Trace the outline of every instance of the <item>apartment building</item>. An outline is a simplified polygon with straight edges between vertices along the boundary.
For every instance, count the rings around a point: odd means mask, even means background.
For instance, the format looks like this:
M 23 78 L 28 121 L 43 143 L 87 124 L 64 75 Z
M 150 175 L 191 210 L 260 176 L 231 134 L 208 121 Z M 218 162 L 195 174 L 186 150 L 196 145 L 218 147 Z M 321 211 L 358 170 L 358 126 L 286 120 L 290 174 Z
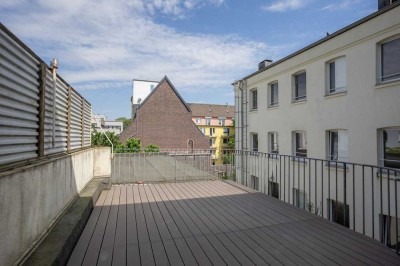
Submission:
M 106 132 L 112 132 L 118 136 L 119 135 L 120 135 L 123 130 L 123 122 L 121 121 L 114 121 L 108 120 L 108 118 L 104 115 L 93 115 L 91 120 L 92 128 L 100 132 L 101 128 Z
M 259 190 L 304 208 L 308 205 L 319 208 L 323 216 L 371 236 L 387 244 L 396 242 L 397 234 L 391 229 L 395 223 L 400 225 L 396 182 L 400 174 L 400 3 L 396 1 L 379 1 L 380 10 L 278 61 L 264 60 L 259 65 L 259 70 L 234 83 L 236 116 L 236 148 L 246 152 L 237 162 L 241 171 L 237 171 L 238 180 Z M 268 154 L 264 159 L 257 156 L 256 151 Z M 340 222 L 334 218 L 339 211 L 341 218 Z M 371 218 L 367 222 L 360 218 L 366 215 Z M 389 203 L 388 208 L 377 207 Z
M 132 84 L 131 110 L 131 118 L 133 118 L 136 110 L 144 100 L 158 84 L 160 82 L 156 81 L 139 79 L 133 79 Z
M 213 164 L 222 164 L 223 162 L 224 156 L 229 148 L 229 139 L 234 133 L 234 126 L 233 122 L 234 114 L 234 106 L 226 104 L 227 105 L 206 104 L 190 103 L 189 106 L 192 111 L 192 119 L 193 121 L 205 136 L 209 136 L 209 144 L 212 154 Z

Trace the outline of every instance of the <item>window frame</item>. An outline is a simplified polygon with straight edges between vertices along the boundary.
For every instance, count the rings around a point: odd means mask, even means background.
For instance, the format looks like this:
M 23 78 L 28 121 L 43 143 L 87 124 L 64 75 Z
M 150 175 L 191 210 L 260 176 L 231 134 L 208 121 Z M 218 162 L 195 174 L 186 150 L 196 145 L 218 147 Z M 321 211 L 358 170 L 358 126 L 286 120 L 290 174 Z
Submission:
M 258 152 L 259 146 L 259 140 L 258 133 L 254 132 L 252 132 L 251 135 L 251 143 L 249 144 L 251 144 L 250 148 L 251 146 L 251 151 L 256 152 Z M 257 146 L 255 149 L 254 145 L 255 144 L 254 142 L 254 138 L 256 136 L 257 142 Z
M 382 63 L 383 58 L 382 53 L 382 46 L 385 44 L 395 40 L 399 40 L 400 42 L 400 34 L 395 34 L 397 35 L 394 35 L 384 39 L 377 43 L 376 50 L 377 59 L 376 66 L 376 81 L 377 85 L 385 84 L 400 81 L 400 73 L 398 73 L 399 77 L 394 79 L 390 79 L 385 81 L 381 80 L 383 79 L 383 68 Z
M 307 101 L 307 72 L 306 70 L 302 70 L 292 74 L 292 103 L 303 102 Z M 305 74 L 305 95 L 303 96 L 296 96 L 296 91 L 298 94 L 298 89 L 296 85 L 297 84 L 296 81 L 298 76 Z
M 251 106 L 250 111 L 257 111 L 258 109 L 258 92 L 257 88 L 255 88 L 250 90 L 250 100 Z M 254 96 L 255 94 L 255 98 Z
M 304 130 L 295 130 L 297 131 L 292 131 L 292 155 L 296 157 L 307 158 L 308 153 L 307 140 L 307 132 Z M 295 134 L 303 134 L 304 141 L 305 147 L 305 155 L 299 155 L 300 153 L 301 152 L 297 151 L 297 135 Z M 303 148 L 304 150 L 304 147 L 302 147 Z
M 307 194 L 305 191 L 298 188 L 293 188 L 293 205 L 297 207 L 302 209 L 306 209 L 307 205 Z M 304 202 L 301 202 L 301 200 L 304 200 Z
M 268 85 L 268 108 L 272 108 L 280 106 L 279 105 L 279 83 L 276 79 L 276 81 L 270 82 Z M 274 103 L 272 98 L 273 94 L 273 86 L 276 85 L 276 97 L 277 99 Z
M 268 132 L 268 152 L 271 154 L 279 154 L 279 137 L 278 132 L 272 131 L 270 132 Z M 276 142 L 275 140 L 273 145 L 272 140 L 272 136 L 274 136 L 274 141 L 276 138 Z M 275 151 L 272 146 L 276 147 L 275 146 L 275 142 L 277 148 Z
M 325 94 L 326 96 L 344 93 L 347 92 L 347 59 L 345 55 L 341 55 L 330 60 L 325 63 L 325 75 L 326 85 Z M 345 85 L 340 87 L 336 87 L 337 79 L 336 72 L 337 64 L 336 62 L 343 59 L 344 61 L 344 81 Z M 332 75 L 331 68 L 331 64 L 335 62 L 335 70 L 334 75 L 335 81 L 335 88 L 331 89 L 331 73 Z
M 334 162 L 338 161 L 341 162 L 345 162 L 349 161 L 349 153 L 348 136 L 348 132 L 350 132 L 346 129 L 328 129 L 330 130 L 326 130 L 326 160 Z M 333 133 L 335 133 L 337 138 L 337 145 L 336 150 L 337 148 L 336 154 L 333 154 L 332 145 L 335 143 L 332 143 L 332 137 Z M 342 149 L 345 145 L 346 150 Z
M 378 160 L 378 165 L 382 167 L 394 169 L 397 171 L 398 170 L 400 170 L 400 160 L 399 163 L 399 168 L 386 165 L 385 164 L 386 159 L 385 158 L 385 153 L 386 155 L 385 148 L 386 146 L 384 136 L 385 138 L 385 131 L 389 131 L 391 130 L 398 131 L 399 133 L 399 144 L 400 142 L 400 126 L 393 126 L 395 127 L 391 127 L 383 128 L 379 129 L 378 136 L 378 145 L 379 149 Z
M 215 128 L 211 127 L 209 130 L 210 133 L 209 136 L 214 136 L 215 134 Z
M 219 117 L 218 120 L 218 125 L 221 126 L 225 126 L 226 118 L 227 117 Z
M 332 199 L 327 199 L 328 201 L 328 210 L 329 220 L 336 223 L 348 228 L 350 228 L 350 208 L 349 204 L 344 204 L 346 203 L 342 202 Z M 340 207 L 337 209 L 344 207 L 343 209 L 344 213 L 344 218 L 343 220 L 339 220 L 340 217 L 335 211 L 337 207 L 334 207 L 334 203 L 335 204 Z

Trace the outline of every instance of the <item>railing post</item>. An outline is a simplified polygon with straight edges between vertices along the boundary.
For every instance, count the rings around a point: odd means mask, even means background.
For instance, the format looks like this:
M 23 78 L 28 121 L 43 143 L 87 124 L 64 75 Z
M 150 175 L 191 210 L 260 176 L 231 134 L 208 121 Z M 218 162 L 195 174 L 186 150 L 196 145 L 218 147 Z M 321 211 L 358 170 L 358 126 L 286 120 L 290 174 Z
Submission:
M 45 121 L 45 104 L 46 82 L 46 76 L 47 68 L 46 64 L 42 62 L 40 65 L 39 95 L 39 119 L 38 146 L 38 154 L 39 158 L 44 156 L 44 143 Z

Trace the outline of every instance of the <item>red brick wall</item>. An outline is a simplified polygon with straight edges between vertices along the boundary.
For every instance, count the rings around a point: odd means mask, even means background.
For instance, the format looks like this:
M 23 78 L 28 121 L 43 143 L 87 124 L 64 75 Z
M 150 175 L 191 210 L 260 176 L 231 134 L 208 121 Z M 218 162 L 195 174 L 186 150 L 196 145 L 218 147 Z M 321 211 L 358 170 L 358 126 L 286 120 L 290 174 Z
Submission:
M 157 88 L 154 92 L 140 108 L 135 120 L 120 136 L 120 141 L 124 144 L 129 137 L 140 138 L 143 148 L 150 144 L 156 144 L 162 149 L 188 149 L 188 140 L 194 140 L 194 149 L 209 149 L 208 137 L 205 137 L 193 122 L 191 113 L 189 112 L 166 80 L 164 80 Z

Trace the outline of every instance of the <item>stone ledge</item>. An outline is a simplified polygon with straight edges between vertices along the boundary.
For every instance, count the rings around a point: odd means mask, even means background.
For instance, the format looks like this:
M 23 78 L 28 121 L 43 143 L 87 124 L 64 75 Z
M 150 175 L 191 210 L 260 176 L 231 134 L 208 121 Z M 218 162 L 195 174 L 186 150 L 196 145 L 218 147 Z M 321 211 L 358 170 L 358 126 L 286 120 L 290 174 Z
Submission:
M 106 178 L 93 178 L 82 191 L 77 198 L 62 216 L 42 242 L 38 246 L 23 264 L 24 265 L 65 265 L 67 262 L 89 218 L 95 204 L 101 192 L 106 186 L 107 181 Z

